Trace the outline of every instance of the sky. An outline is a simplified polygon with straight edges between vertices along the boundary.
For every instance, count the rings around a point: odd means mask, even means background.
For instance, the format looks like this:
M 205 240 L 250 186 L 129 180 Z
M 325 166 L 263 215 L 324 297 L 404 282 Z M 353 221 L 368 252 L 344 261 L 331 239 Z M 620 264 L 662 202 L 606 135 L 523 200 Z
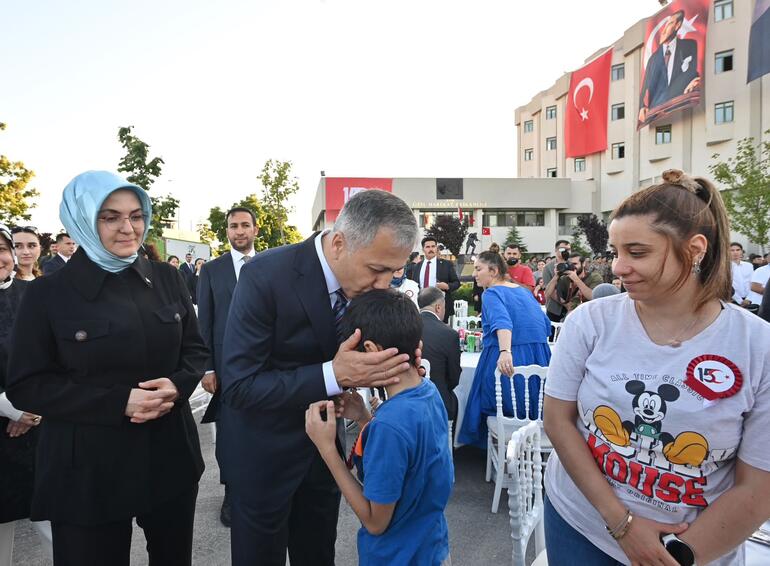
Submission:
M 118 127 L 129 125 L 166 164 L 151 194 L 172 194 L 180 200 L 180 228 L 193 230 L 215 205 L 223 208 L 260 189 L 258 175 L 267 159 L 290 160 L 301 189 L 289 204 L 296 209 L 289 218 L 306 236 L 311 230 L 311 208 L 322 169 L 329 176 L 398 177 L 511 177 L 516 175 L 516 135 L 514 111 L 600 49 L 618 39 L 629 26 L 660 9 L 658 0 L 558 0 L 524 1 L 340 0 L 134 0 L 125 3 L 114 0 L 1 0 L 4 22 L 0 42 L 0 120 L 9 126 L 0 135 L 0 153 L 20 161 L 37 173 L 31 184 L 41 192 L 31 222 L 43 231 L 59 231 L 58 208 L 63 187 L 78 173 L 91 169 L 115 170 L 123 152 L 117 140 Z

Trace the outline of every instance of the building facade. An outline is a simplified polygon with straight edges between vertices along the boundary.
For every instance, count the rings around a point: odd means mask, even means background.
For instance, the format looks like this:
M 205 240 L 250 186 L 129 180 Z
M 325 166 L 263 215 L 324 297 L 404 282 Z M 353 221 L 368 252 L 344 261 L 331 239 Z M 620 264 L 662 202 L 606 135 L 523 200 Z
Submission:
M 660 180 L 661 173 L 666 169 L 677 168 L 698 175 L 709 176 L 709 166 L 715 163 L 714 154 L 719 154 L 721 159 L 735 155 L 737 142 L 744 138 L 767 141 L 770 128 L 770 74 L 746 84 L 749 36 L 754 0 L 715 0 L 711 2 L 706 39 L 703 97 L 699 106 L 681 111 L 637 131 L 642 50 L 647 20 L 640 21 L 626 31 L 612 46 L 612 64 L 608 111 L 608 148 L 603 152 L 576 158 L 565 157 L 564 118 L 570 75 L 564 74 L 550 87 L 516 110 L 518 175 L 524 178 L 567 178 L 592 184 L 590 208 L 576 212 L 610 213 L 630 192 Z M 576 215 L 562 217 L 562 223 L 575 223 Z

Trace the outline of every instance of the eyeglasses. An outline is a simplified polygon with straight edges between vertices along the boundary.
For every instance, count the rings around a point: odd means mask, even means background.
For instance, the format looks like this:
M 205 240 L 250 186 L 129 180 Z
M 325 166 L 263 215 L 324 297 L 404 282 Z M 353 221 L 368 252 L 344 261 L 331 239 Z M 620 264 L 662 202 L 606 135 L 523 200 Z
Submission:
M 98 221 L 103 223 L 109 230 L 117 231 L 121 229 L 127 218 L 133 228 L 140 228 L 144 227 L 146 220 L 146 216 L 140 213 L 136 213 L 128 216 L 122 216 L 114 214 L 110 214 L 98 217 Z
M 13 234 L 22 233 L 20 232 L 35 234 L 33 235 L 38 235 L 38 231 L 37 227 L 33 226 L 16 226 L 11 229 L 11 233 Z

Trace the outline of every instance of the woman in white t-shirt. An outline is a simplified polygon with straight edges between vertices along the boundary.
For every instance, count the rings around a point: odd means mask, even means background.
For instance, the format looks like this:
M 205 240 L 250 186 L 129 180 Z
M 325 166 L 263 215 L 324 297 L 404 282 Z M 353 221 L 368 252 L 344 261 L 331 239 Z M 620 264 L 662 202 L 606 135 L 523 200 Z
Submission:
M 630 195 L 615 211 L 609 229 L 614 271 L 629 292 L 585 303 L 566 319 L 550 367 L 546 385 L 545 430 L 556 451 L 547 467 L 545 525 L 549 565 L 609 565 L 744 564 L 742 543 L 770 514 L 770 325 L 730 302 L 731 272 L 728 254 L 729 224 L 720 194 L 709 181 L 671 170 L 663 174 L 664 182 Z
M 416 306 L 418 306 L 418 298 L 419 288 L 418 284 L 407 277 L 405 268 L 401 268 L 393 273 L 391 284 L 391 287 L 404 294 L 413 301 Z

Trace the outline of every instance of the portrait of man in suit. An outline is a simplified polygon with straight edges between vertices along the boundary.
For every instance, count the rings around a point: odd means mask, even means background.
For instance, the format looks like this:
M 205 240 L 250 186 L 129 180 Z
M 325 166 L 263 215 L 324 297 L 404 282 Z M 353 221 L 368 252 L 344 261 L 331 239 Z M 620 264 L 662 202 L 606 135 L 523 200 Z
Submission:
M 254 241 L 258 233 L 254 211 L 241 207 L 235 207 L 226 214 L 227 237 L 232 250 L 203 265 L 200 272 L 197 293 L 199 327 L 210 353 L 207 363 L 207 370 L 201 382 L 204 389 L 213 395 L 202 420 L 203 423 L 217 422 L 220 403 L 221 388 L 219 380 L 222 373 L 222 360 L 225 329 L 233 293 L 243 265 L 255 255 Z M 231 526 L 230 495 L 227 487 L 226 472 L 221 456 L 222 448 L 229 438 L 227 430 L 218 425 L 216 453 L 220 469 L 220 480 L 225 486 L 225 495 L 220 512 L 220 520 L 227 527 Z
M 383 386 L 394 382 L 393 377 L 407 369 L 409 356 L 390 349 L 377 352 L 359 352 L 360 331 L 343 337 L 341 322 L 349 300 L 369 290 L 389 288 L 394 271 L 402 268 L 416 241 L 418 230 L 411 208 L 399 198 L 385 191 L 367 190 L 350 198 L 331 229 L 314 235 L 302 243 L 270 249 L 259 254 L 242 268 L 231 304 L 224 339 L 219 422 L 228 432 L 224 461 L 232 508 L 231 546 L 233 566 L 285 565 L 287 549 L 292 566 L 333 566 L 340 493 L 330 473 L 304 430 L 305 412 L 311 403 L 338 396 L 344 388 Z M 344 429 L 339 419 L 337 448 L 344 452 Z
M 42 265 L 43 275 L 49 275 L 64 267 L 75 252 L 76 244 L 67 233 L 61 233 L 56 236 L 56 254 L 54 255 Z
M 677 97 L 700 89 L 700 77 L 698 73 L 698 44 L 696 40 L 679 38 L 678 34 L 685 18 L 684 11 L 680 10 L 668 16 L 658 32 L 658 47 L 649 58 L 645 72 L 643 85 L 640 94 L 640 109 L 638 118 L 640 123 L 646 123 L 651 112 Z
M 438 243 L 436 239 L 427 235 L 421 242 L 424 256 L 424 260 L 414 266 L 410 278 L 419 284 L 419 288 L 436 287 L 445 293 L 445 302 L 446 308 L 444 316 L 444 323 L 454 314 L 454 307 L 452 293 L 460 287 L 460 282 L 454 265 L 451 261 L 438 258 Z
M 445 306 L 444 292 L 435 287 L 428 287 L 421 290 L 418 296 L 418 304 L 423 322 L 423 331 L 422 335 L 423 347 L 422 351 L 423 359 L 430 361 L 430 378 L 436 386 L 443 401 L 450 420 L 455 421 L 457 414 L 457 400 L 453 392 L 459 383 L 461 371 L 461 353 L 458 334 L 443 322 Z

